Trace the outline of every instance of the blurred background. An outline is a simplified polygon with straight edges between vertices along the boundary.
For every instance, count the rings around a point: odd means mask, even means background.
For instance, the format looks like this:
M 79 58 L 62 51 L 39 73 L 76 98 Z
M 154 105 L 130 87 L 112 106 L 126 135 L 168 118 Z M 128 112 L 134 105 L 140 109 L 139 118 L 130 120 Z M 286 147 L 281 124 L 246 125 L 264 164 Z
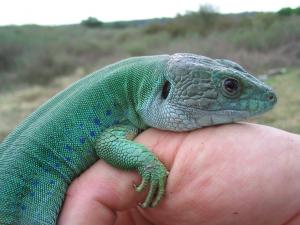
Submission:
M 47 3 L 35 0 L 20 1 L 12 0 L 1 4 L 0 16 L 0 141 L 27 115 L 35 110 L 38 106 L 76 80 L 101 67 L 124 58 L 134 56 L 183 52 L 189 52 L 208 56 L 214 58 L 227 58 L 239 63 L 251 73 L 264 80 L 274 88 L 278 95 L 279 101 L 275 108 L 264 116 L 251 120 L 300 134 L 300 1 L 293 0 L 261 1 L 252 0 L 251 2 L 237 5 L 236 1 L 213 0 L 209 1 L 189 0 L 177 2 L 171 1 L 139 1 L 135 0 L 119 1 L 111 0 L 109 4 L 94 0 L 76 1 L 62 1 L 54 0 Z

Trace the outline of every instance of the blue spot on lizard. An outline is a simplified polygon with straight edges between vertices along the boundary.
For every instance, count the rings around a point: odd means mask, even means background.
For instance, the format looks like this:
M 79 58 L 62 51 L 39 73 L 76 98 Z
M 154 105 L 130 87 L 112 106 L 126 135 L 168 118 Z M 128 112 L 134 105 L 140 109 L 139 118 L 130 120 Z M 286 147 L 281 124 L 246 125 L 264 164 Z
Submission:
M 52 186 L 53 184 L 54 186 L 55 182 L 54 180 L 50 180 L 49 182 Z
M 90 135 L 91 137 L 95 137 L 96 136 L 96 132 L 94 131 L 90 131 Z
M 98 126 L 102 125 L 101 124 L 101 122 L 99 118 L 94 118 L 94 123 Z
M 112 115 L 112 111 L 111 110 L 107 110 L 106 112 L 106 116 L 108 116 Z
M 70 151 L 68 152 L 73 151 L 72 147 L 70 145 L 66 145 L 65 148 L 65 150 Z
M 80 143 L 83 144 L 85 143 L 86 139 L 85 137 L 80 137 Z

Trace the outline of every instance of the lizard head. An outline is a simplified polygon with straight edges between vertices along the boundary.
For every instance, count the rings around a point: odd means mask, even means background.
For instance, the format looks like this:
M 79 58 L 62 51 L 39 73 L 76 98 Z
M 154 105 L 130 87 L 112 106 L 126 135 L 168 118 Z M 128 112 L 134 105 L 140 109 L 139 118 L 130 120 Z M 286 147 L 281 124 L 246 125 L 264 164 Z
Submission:
M 151 102 L 148 102 L 147 111 L 142 112 L 143 119 L 149 126 L 165 129 L 179 131 L 190 130 L 206 126 L 236 122 L 265 112 L 272 108 L 277 101 L 276 96 L 270 87 L 250 74 L 238 64 L 226 59 L 212 59 L 207 57 L 191 54 L 174 54 L 170 58 L 167 64 L 167 68 L 160 85 L 155 92 Z

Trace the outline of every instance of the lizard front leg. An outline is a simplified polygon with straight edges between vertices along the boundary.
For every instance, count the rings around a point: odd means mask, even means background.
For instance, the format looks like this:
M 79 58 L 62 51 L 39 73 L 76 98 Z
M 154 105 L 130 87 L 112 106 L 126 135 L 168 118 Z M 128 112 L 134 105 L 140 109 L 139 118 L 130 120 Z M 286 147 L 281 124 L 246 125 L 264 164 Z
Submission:
M 160 201 L 165 191 L 165 185 L 168 172 L 165 167 L 152 152 L 151 152 L 143 145 L 132 141 L 134 137 L 136 137 L 139 131 L 136 127 L 128 125 L 122 125 L 118 126 L 115 126 L 104 131 L 99 137 L 96 142 L 96 152 L 99 157 L 115 167 L 122 169 L 129 170 L 133 169 L 138 171 L 142 178 L 142 182 L 139 186 L 135 186 L 135 191 L 140 192 L 149 185 L 150 186 L 149 191 L 145 200 L 140 206 L 144 208 L 149 207 L 155 207 Z

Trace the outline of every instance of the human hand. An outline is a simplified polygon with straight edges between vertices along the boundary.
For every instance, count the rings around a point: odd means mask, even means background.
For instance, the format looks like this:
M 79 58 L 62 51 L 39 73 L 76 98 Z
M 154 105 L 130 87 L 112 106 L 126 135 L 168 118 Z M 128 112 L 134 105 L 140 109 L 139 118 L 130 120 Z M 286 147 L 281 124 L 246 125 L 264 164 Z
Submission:
M 131 224 L 144 225 L 156 224 L 161 225 L 203 225 L 300 225 L 300 136 L 269 127 L 252 124 L 242 123 L 211 127 L 190 132 L 178 133 L 150 129 L 137 136 L 136 141 L 144 144 L 155 153 L 166 166 L 170 172 L 167 182 L 166 194 L 159 205 L 155 208 L 144 209 L 137 207 L 137 203 L 143 201 L 147 193 L 135 193 L 133 183 L 138 184 L 140 179 L 136 172 L 125 172 L 114 168 L 100 160 L 78 178 L 74 180 L 68 190 L 65 201 L 59 220 L 59 225 L 113 225 L 127 225 Z

